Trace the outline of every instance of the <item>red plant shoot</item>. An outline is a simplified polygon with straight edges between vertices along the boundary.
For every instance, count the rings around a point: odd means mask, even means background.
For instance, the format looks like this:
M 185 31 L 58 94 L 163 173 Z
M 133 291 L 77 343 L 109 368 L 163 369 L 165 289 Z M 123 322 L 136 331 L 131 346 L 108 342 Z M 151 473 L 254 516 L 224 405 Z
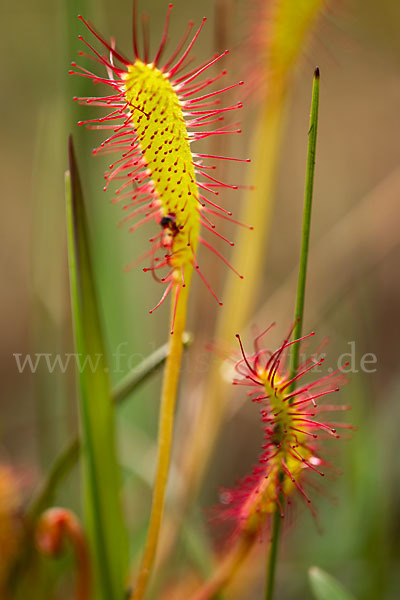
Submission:
M 69 541 L 73 548 L 75 556 L 77 574 L 76 589 L 74 597 L 77 600 L 87 600 L 91 595 L 91 577 L 89 551 L 83 530 L 79 521 L 71 511 L 63 508 L 50 508 L 42 514 L 37 524 L 35 535 L 37 548 L 45 555 L 54 556 L 61 554 L 65 540 Z

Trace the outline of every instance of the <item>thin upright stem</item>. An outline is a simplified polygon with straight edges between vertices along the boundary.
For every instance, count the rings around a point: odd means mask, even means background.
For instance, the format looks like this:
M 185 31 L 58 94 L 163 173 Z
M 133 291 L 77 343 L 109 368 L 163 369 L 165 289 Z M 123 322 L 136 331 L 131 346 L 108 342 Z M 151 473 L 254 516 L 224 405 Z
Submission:
M 294 339 L 299 339 L 302 335 L 306 280 L 309 246 L 314 179 L 319 103 L 319 83 L 320 75 L 319 68 L 315 67 L 312 92 L 310 122 L 308 140 L 307 163 L 303 216 L 302 235 L 296 300 L 295 315 Z M 274 514 L 270 549 L 268 554 L 266 588 L 265 599 L 273 600 L 276 567 L 280 533 L 281 529 L 281 514 L 285 499 L 282 492 Z M 299 360 L 300 343 L 292 345 L 289 380 L 291 380 L 296 376 Z M 295 383 L 294 381 L 287 391 L 293 391 Z M 281 473 L 282 481 L 285 474 Z
M 276 564 L 278 552 L 279 541 L 282 519 L 281 512 L 277 506 L 273 518 L 273 524 L 270 547 L 269 550 L 267 564 L 267 574 L 266 587 L 265 600 L 272 600 L 274 588 L 276 568 Z
M 161 401 L 158 437 L 158 453 L 155 483 L 153 493 L 150 522 L 144 552 L 137 582 L 131 597 L 132 600 L 140 600 L 144 597 L 155 560 L 164 506 L 165 495 L 168 477 L 172 444 L 175 406 L 180 370 L 183 346 L 183 336 L 185 328 L 190 275 L 185 274 L 186 287 L 174 286 L 172 301 L 172 310 L 174 309 L 176 296 L 179 292 L 179 298 L 175 318 L 174 332 L 170 339 L 170 346 L 169 355 L 166 362 Z
M 312 205 L 315 165 L 319 101 L 319 86 L 320 74 L 319 69 L 317 66 L 314 72 L 308 144 L 307 163 L 303 217 L 301 249 L 300 256 L 298 279 L 295 314 L 295 318 L 294 339 L 299 339 L 302 335 L 306 280 L 310 233 Z M 294 343 L 291 354 L 291 361 L 290 368 L 291 378 L 296 374 L 299 360 L 299 353 L 300 345 Z

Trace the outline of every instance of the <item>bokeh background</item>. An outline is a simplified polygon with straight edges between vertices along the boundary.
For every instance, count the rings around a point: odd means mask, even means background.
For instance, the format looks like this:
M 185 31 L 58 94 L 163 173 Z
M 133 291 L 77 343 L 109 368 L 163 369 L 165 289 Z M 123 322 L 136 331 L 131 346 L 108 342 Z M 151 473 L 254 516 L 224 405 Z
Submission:
M 343 473 L 325 483 L 326 496 L 313 495 L 319 513 L 317 526 L 303 505 L 293 510 L 286 528 L 278 577 L 278 599 L 311 598 L 306 569 L 315 563 L 341 579 L 359 600 L 397 599 L 400 593 L 400 551 L 398 430 L 400 419 L 399 337 L 400 187 L 400 6 L 397 0 L 344 0 L 330 3 L 330 9 L 315 26 L 291 80 L 284 138 L 279 160 L 271 233 L 265 245 L 266 263 L 261 272 L 252 322 L 262 328 L 277 319 L 277 341 L 293 317 L 295 270 L 298 258 L 312 70 L 317 63 L 321 70 L 321 97 L 306 326 L 331 339 L 328 356 L 333 367 L 341 354 L 353 352 L 350 383 L 340 394 L 354 408 L 348 418 L 359 430 L 349 438 L 328 447 L 331 459 Z M 164 306 L 151 317 L 147 312 L 159 298 L 160 287 L 139 268 L 125 274 L 123 269 L 146 245 L 149 231 L 131 234 L 117 226 L 122 214 L 102 189 L 106 158 L 93 158 L 90 153 L 99 137 L 76 126 L 78 118 L 96 118 L 95 110 L 79 108 L 71 96 L 90 94 L 90 83 L 67 74 L 71 60 L 75 60 L 83 25 L 74 17 L 82 12 L 107 36 L 114 35 L 123 51 L 131 53 L 131 0 L 22 1 L 1 4 L 2 114 L 1 156 L 3 213 L 1 224 L 1 377 L 2 381 L 0 459 L 14 470 L 21 490 L 22 506 L 28 501 L 53 459 L 77 426 L 74 368 L 50 373 L 42 361 L 34 374 L 27 368 L 20 374 L 14 355 L 73 352 L 69 304 L 64 205 L 64 172 L 67 166 L 67 134 L 74 134 L 87 199 L 98 289 L 115 382 L 167 339 L 168 308 Z M 132 535 L 132 552 L 137 558 L 145 534 L 154 464 L 160 382 L 157 375 L 118 411 L 118 428 L 126 510 Z M 209 19 L 195 49 L 200 62 L 221 46 L 233 48 L 226 62 L 234 79 L 253 76 L 256 58 L 247 50 L 258 3 L 175 0 L 170 38 L 177 39 L 190 19 L 198 23 L 205 14 Z M 240 395 L 232 394 L 230 415 L 222 431 L 188 529 L 208 537 L 207 508 L 218 502 L 218 487 L 233 485 L 257 459 L 261 430 L 255 406 L 242 406 Z M 213 327 L 219 308 L 198 278 L 194 285 L 189 327 L 196 341 L 186 355 L 180 403 L 196 404 L 196 386 L 203 380 L 214 357 L 203 346 L 213 341 Z M 249 157 L 259 91 L 256 85 L 242 93 L 246 104 L 240 114 L 243 132 L 222 149 L 232 156 Z M 193 554 L 204 560 L 204 547 L 192 549 L 190 535 L 183 536 L 163 577 L 172 586 L 196 571 Z M 227 597 L 261 599 L 264 572 L 261 544 Z M 57 502 L 81 513 L 78 469 L 73 472 L 58 493 Z M 152 0 L 139 5 L 150 14 L 153 48 L 161 34 L 167 2 Z M 223 166 L 225 180 L 248 184 L 247 166 Z M 67 597 L 68 579 L 54 591 L 47 583 L 38 598 Z M 212 286 L 222 292 L 225 268 L 210 268 Z M 371 373 L 362 372 L 361 358 L 368 352 L 377 357 Z M 240 206 L 241 192 L 224 192 L 226 205 Z

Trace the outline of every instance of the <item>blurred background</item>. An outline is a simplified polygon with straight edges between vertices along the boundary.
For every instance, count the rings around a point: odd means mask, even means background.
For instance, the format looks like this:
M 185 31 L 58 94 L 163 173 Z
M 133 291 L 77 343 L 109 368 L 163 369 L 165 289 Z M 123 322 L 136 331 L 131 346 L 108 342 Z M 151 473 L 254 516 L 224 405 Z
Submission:
M 270 234 L 265 241 L 265 263 L 257 276 L 258 284 L 248 325 L 263 328 L 277 319 L 276 344 L 293 317 L 295 278 L 299 250 L 312 72 L 317 63 L 321 71 L 320 117 L 305 330 L 315 329 L 321 339 L 329 336 L 328 361 L 333 368 L 339 356 L 351 352 L 350 384 L 341 392 L 342 402 L 353 406 L 346 418 L 359 429 L 356 434 L 328 447 L 329 457 L 343 474 L 324 482 L 325 495 L 314 493 L 313 501 L 319 512 L 317 525 L 301 503 L 288 518 L 278 575 L 278 599 L 311 598 L 306 571 L 314 563 L 335 575 L 361 600 L 394 599 L 400 596 L 400 469 L 398 457 L 399 398 L 400 214 L 400 3 L 396 0 L 343 0 L 331 3 L 307 36 L 290 78 L 282 143 L 278 160 Z M 64 202 L 64 172 L 67 167 L 67 134 L 74 134 L 89 214 L 96 277 L 114 383 L 167 339 L 168 306 L 148 315 L 162 293 L 159 285 L 139 267 L 126 274 L 123 270 L 146 246 L 150 230 L 129 234 L 127 228 L 119 228 L 120 208 L 109 204 L 112 194 L 101 191 L 108 157 L 93 158 L 90 152 L 102 137 L 77 127 L 76 120 L 97 118 L 96 110 L 75 105 L 72 96 L 93 94 L 90 82 L 67 73 L 79 47 L 78 33 L 87 34 L 75 15 L 83 13 L 108 37 L 115 36 L 119 47 L 131 57 L 131 0 L 20 1 L 1 5 L 2 111 L 1 175 L 4 217 L 1 221 L 1 376 L 3 384 L 1 403 L 0 460 L 15 474 L 22 511 L 54 458 L 77 427 L 75 376 L 72 362 L 65 372 L 56 366 L 51 373 L 42 359 L 34 370 L 17 366 L 29 354 L 35 362 L 38 353 L 64 356 L 73 350 L 69 305 Z M 261 2 L 205 0 L 201 2 L 175 0 L 171 23 L 170 40 L 178 40 L 189 21 L 209 17 L 194 52 L 200 64 L 220 48 L 233 49 L 225 63 L 232 81 L 249 78 L 251 85 L 239 93 L 246 104 L 240 114 L 243 133 L 221 143 L 218 149 L 230 156 L 251 157 L 257 110 L 267 81 L 251 43 Z M 235 391 L 190 522 L 189 533 L 181 538 L 163 576 L 163 592 L 157 588 L 154 597 L 175 598 L 174 586 L 198 577 L 197 553 L 204 562 L 204 546 L 193 548 L 192 537 L 211 544 L 206 510 L 217 503 L 219 486 L 232 486 L 257 460 L 262 433 L 256 409 L 243 404 Z M 124 499 L 132 540 L 132 555 L 138 557 L 146 529 L 154 465 L 160 383 L 158 374 L 118 410 L 118 439 L 124 479 Z M 180 404 L 194 405 L 214 357 L 204 346 L 215 341 L 214 326 L 219 308 L 198 277 L 193 287 L 189 326 L 195 341 L 186 354 Z M 226 597 L 261 599 L 264 573 L 261 544 Z M 73 470 L 57 493 L 57 503 L 81 513 L 78 469 Z M 157 48 L 168 3 L 154 0 L 138 4 L 150 14 L 152 48 Z M 220 178 L 230 183 L 249 184 L 249 165 L 221 165 Z M 54 588 L 46 578 L 38 598 L 66 598 L 69 580 Z M 248 194 L 224 191 L 223 203 L 238 216 Z M 226 269 L 217 264 L 207 269 L 212 286 L 222 296 Z M 372 354 L 367 373 L 361 362 L 365 354 Z M 188 411 L 177 422 L 181 438 Z M 207 142 L 202 147 L 215 153 L 215 142 Z M 250 329 L 244 329 L 245 340 L 251 342 Z M 180 479 L 173 469 L 172 486 Z M 232 238 L 237 228 L 226 229 Z

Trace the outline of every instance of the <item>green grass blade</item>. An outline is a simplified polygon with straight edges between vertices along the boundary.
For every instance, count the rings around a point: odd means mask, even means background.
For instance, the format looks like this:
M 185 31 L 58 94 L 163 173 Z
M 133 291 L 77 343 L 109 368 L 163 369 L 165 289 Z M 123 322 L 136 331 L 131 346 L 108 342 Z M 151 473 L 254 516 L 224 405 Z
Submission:
M 309 568 L 309 581 L 315 600 L 354 600 L 354 598 L 338 581 L 329 574 L 316 566 Z
M 120 477 L 115 448 L 114 411 L 107 364 L 101 330 L 101 325 L 90 256 L 87 221 L 78 171 L 71 137 L 69 143 L 70 172 L 66 175 L 67 224 L 69 266 L 72 312 L 76 350 L 82 361 L 79 371 L 80 413 L 82 441 L 83 475 L 87 529 L 93 558 L 96 598 L 103 600 L 117 600 L 123 597 L 124 580 L 127 574 L 128 561 L 127 540 L 120 503 Z

